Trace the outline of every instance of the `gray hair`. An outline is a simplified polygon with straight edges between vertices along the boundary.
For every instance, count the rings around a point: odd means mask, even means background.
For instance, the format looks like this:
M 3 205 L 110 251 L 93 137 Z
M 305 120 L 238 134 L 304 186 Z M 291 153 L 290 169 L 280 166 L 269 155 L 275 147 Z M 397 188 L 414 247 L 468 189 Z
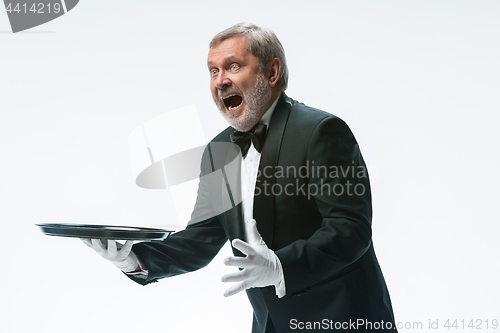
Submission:
M 265 67 L 272 59 L 277 58 L 279 59 L 281 66 L 280 76 L 277 83 L 281 87 L 286 90 L 288 83 L 288 71 L 284 49 L 278 38 L 271 30 L 257 26 L 251 23 L 243 22 L 235 25 L 222 31 L 213 37 L 209 45 L 209 48 L 216 46 L 225 40 L 234 37 L 243 36 L 247 38 L 248 42 L 247 50 L 253 55 L 259 59 L 261 66 L 261 71 L 264 71 Z

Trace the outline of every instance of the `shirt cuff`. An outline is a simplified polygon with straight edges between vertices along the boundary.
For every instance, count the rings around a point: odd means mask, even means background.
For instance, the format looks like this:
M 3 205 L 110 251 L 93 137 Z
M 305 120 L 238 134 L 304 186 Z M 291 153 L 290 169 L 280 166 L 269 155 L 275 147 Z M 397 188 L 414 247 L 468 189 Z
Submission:
M 281 298 L 285 296 L 286 295 L 286 291 L 284 275 L 280 260 L 279 259 L 276 255 L 276 257 L 278 265 L 279 275 L 280 279 L 278 283 L 278 284 L 275 285 L 276 295 L 279 298 Z
M 125 272 L 124 273 L 130 276 L 132 276 L 146 280 L 148 276 L 149 272 L 146 267 L 138 257 L 137 260 L 138 258 L 139 269 L 140 269 L 139 271 Z

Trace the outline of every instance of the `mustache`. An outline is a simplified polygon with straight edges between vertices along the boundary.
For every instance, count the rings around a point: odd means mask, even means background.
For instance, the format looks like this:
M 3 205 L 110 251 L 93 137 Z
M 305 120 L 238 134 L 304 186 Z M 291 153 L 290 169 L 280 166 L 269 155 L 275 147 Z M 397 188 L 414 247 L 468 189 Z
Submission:
M 232 94 L 237 94 L 241 96 L 244 100 L 244 95 L 242 91 L 237 88 L 232 87 L 228 87 L 228 88 L 219 89 L 218 92 L 218 98 L 221 99 L 222 99 L 221 95 Z

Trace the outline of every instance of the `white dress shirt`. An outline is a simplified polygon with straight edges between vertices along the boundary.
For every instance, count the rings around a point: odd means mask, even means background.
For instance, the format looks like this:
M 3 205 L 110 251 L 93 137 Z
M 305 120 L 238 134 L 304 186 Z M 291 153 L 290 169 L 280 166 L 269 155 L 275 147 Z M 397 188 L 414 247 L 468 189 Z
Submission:
M 253 213 L 254 197 L 258 171 L 261 155 L 254 147 L 252 142 L 247 154 L 243 159 L 241 171 L 242 189 L 242 210 L 245 228 L 245 235 L 248 240 L 248 233 L 247 228 L 249 225 L 247 222 L 253 219 Z M 266 125 L 268 131 L 270 121 L 273 113 L 278 101 L 278 97 L 263 116 L 259 122 Z M 285 294 L 285 284 L 281 264 L 278 259 L 279 269 L 282 275 L 279 284 L 275 285 L 276 291 L 276 295 L 282 298 Z
M 243 159 L 241 171 L 242 186 L 243 210 L 243 216 L 245 222 L 253 219 L 253 212 L 254 196 L 256 184 L 258 169 L 261 157 L 261 153 L 257 151 L 252 142 L 247 154 Z M 278 100 L 278 98 L 265 113 L 259 122 L 267 126 L 268 131 L 270 121 Z

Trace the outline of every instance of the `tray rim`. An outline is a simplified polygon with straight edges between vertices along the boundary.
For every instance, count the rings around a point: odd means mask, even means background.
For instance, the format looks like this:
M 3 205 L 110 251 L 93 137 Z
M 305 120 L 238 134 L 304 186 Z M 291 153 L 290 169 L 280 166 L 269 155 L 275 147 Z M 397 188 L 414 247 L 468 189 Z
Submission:
M 94 238 L 105 239 L 128 240 L 161 240 L 167 238 L 173 231 L 171 230 L 155 228 L 114 225 L 97 225 L 70 223 L 54 223 L 40 223 L 36 224 L 44 234 L 51 236 L 78 238 Z M 105 229 L 107 228 L 114 228 L 112 229 Z M 122 228 L 125 230 L 118 230 Z

